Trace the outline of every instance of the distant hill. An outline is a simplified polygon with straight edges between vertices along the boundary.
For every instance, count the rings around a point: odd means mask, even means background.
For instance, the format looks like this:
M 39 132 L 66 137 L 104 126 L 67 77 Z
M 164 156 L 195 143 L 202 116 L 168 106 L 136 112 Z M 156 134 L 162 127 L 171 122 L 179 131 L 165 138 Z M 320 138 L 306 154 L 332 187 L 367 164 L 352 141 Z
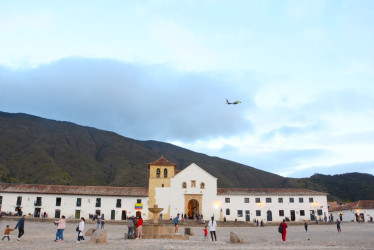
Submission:
M 369 174 L 357 173 L 344 173 L 346 174 L 333 175 L 329 175 L 315 174 L 309 178 L 290 179 L 290 184 L 297 187 L 327 192 L 330 194 L 329 199 L 332 200 L 348 201 L 369 200 L 374 200 L 374 176 Z
M 148 186 L 148 171 L 147 164 L 154 161 L 163 155 L 167 159 L 176 164 L 178 169 L 182 170 L 190 164 L 195 163 L 214 176 L 218 178 L 218 187 L 243 188 L 305 188 L 330 193 L 329 199 L 345 201 L 356 201 L 360 199 L 374 199 L 374 176 L 369 174 L 351 173 L 331 176 L 327 175 L 316 174 L 309 178 L 286 178 L 248 166 L 216 157 L 212 157 L 167 143 L 154 141 L 140 141 L 124 137 L 112 132 L 105 131 L 68 122 L 55 121 L 25 114 L 16 114 L 0 112 L 0 182 L 28 183 L 37 184 L 94 185 L 133 186 Z
M 162 155 L 170 161 L 175 163 L 178 169 L 183 169 L 192 163 L 195 163 L 217 178 L 219 187 L 290 187 L 286 178 L 227 160 L 195 152 L 167 143 L 152 141 L 139 141 L 124 137 L 115 133 L 78 125 L 68 122 L 55 121 L 25 114 L 15 114 L 0 112 L 0 175 L 3 182 L 39 183 L 44 184 L 89 185 L 140 186 L 146 186 L 148 182 L 148 173 L 147 164 L 156 160 Z

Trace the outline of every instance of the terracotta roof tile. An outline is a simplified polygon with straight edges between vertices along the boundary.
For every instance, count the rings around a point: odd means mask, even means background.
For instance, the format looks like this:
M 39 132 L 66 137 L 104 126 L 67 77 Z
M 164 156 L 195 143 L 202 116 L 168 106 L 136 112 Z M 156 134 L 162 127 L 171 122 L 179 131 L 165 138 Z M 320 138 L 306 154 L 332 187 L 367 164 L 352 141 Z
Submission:
M 163 166 L 174 166 L 175 169 L 176 166 L 177 165 L 169 161 L 162 156 L 160 158 L 155 161 L 148 164 L 148 170 L 150 167 L 150 165 Z
M 148 197 L 148 189 L 145 187 L 124 187 L 102 186 L 80 186 L 58 185 L 49 185 L 27 184 L 0 184 L 0 193 L 23 193 L 58 194 L 79 195 L 114 196 L 123 196 L 144 197 Z
M 316 191 L 304 189 L 292 189 L 260 188 L 245 189 L 243 188 L 218 188 L 217 190 L 217 194 L 220 195 L 301 195 L 329 195 L 326 193 L 324 193 Z
M 329 212 L 346 210 L 361 209 L 374 209 L 374 200 L 362 200 L 355 202 L 345 203 L 345 204 L 332 207 L 330 205 Z

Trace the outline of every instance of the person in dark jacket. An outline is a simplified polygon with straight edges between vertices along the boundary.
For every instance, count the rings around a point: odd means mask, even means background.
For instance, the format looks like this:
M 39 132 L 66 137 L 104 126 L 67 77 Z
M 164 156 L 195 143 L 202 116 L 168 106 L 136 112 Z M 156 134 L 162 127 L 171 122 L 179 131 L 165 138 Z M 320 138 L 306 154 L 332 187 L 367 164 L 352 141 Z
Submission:
M 304 226 L 306 232 L 308 229 L 308 224 L 307 220 L 304 221 Z
M 23 215 L 23 217 L 19 219 L 19 220 L 15 228 L 16 229 L 18 228 L 19 233 L 18 236 L 17 240 L 20 241 L 20 239 L 24 233 L 24 226 L 26 215 Z

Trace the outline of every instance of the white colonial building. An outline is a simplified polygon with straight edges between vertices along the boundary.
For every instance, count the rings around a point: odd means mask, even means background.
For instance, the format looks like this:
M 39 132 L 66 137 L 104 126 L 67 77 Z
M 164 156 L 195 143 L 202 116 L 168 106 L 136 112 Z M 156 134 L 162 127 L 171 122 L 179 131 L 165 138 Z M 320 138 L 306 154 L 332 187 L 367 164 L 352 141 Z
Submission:
M 329 206 L 329 214 L 331 219 L 333 220 L 350 221 L 354 221 L 358 222 L 361 218 L 362 221 L 371 221 L 373 220 L 374 212 L 374 200 L 359 200 L 361 201 L 347 203 L 338 205 L 337 202 L 330 203 Z
M 179 214 L 186 214 L 190 219 L 197 215 L 203 215 L 205 219 L 213 216 L 219 220 L 227 220 L 250 221 L 254 219 L 268 221 L 280 221 L 286 217 L 293 221 L 304 220 L 313 220 L 322 218 L 328 214 L 327 194 L 310 190 L 298 189 L 245 189 L 217 188 L 217 178 L 193 163 L 181 171 L 176 170 L 176 165 L 162 157 L 154 162 L 148 164 L 149 174 L 149 183 L 148 188 L 138 187 L 73 186 L 43 185 L 9 184 L 0 184 L 0 209 L 4 212 L 13 212 L 21 210 L 25 214 L 37 215 L 46 212 L 49 216 L 58 218 L 62 215 L 71 218 L 87 217 L 91 214 L 105 214 L 105 219 L 123 220 L 130 216 L 140 215 L 149 219 L 153 218 L 153 214 L 148 212 L 148 207 L 152 207 L 157 204 L 161 208 L 165 208 L 162 212 L 162 219 L 168 219 Z

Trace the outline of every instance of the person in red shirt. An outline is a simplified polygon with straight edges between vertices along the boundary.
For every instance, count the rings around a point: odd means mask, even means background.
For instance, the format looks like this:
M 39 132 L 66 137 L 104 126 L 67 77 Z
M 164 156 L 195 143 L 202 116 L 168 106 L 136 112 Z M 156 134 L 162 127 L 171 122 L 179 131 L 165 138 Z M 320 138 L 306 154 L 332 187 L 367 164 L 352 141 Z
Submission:
M 141 239 L 142 237 L 142 231 L 143 221 L 141 215 L 140 215 L 137 222 L 137 239 Z
M 204 239 L 208 239 L 208 235 L 207 237 L 208 233 L 207 227 L 206 225 L 204 229 L 203 227 L 204 235 Z
M 284 221 L 280 223 L 280 227 L 281 225 L 283 229 L 282 236 L 283 243 L 285 243 L 286 239 L 287 230 L 288 226 L 285 221 L 285 219 L 282 220 Z

